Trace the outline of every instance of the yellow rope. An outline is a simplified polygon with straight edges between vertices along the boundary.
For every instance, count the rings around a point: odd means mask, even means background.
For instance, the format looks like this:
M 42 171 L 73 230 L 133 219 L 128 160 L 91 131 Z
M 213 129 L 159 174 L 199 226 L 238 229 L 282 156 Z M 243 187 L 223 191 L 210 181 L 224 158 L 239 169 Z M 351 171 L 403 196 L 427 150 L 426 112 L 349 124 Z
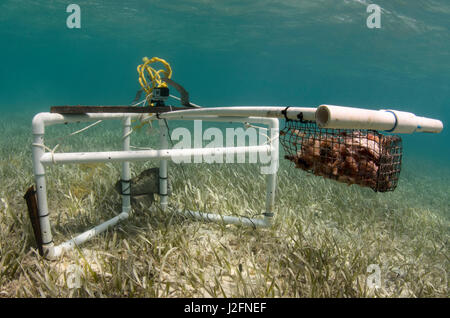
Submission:
M 137 66 L 137 71 L 139 75 L 139 82 L 146 94 L 146 98 L 151 106 L 153 106 L 150 102 L 154 88 L 167 87 L 167 84 L 161 80 L 161 74 L 170 79 L 172 75 L 172 70 L 168 62 L 163 59 L 156 57 L 149 59 L 145 56 L 143 59 L 143 64 Z M 164 69 L 155 70 L 150 64 L 159 62 L 164 65 Z
M 167 83 L 161 80 L 162 75 L 169 79 L 170 79 L 172 75 L 172 70 L 170 64 L 166 60 L 156 57 L 150 59 L 147 57 L 142 58 L 143 64 L 137 66 L 137 71 L 139 75 L 138 81 L 142 88 L 146 92 L 146 97 L 145 99 L 151 107 L 155 105 L 151 102 L 153 95 L 154 88 L 167 87 Z M 140 129 L 145 125 L 149 123 L 151 127 L 151 121 L 154 116 L 150 116 L 143 121 L 139 118 L 140 123 L 133 127 L 130 133 Z M 165 68 L 157 70 L 150 65 L 154 63 L 161 63 Z M 132 120 L 132 122 L 136 122 L 136 120 Z M 143 105 L 145 106 L 145 101 Z

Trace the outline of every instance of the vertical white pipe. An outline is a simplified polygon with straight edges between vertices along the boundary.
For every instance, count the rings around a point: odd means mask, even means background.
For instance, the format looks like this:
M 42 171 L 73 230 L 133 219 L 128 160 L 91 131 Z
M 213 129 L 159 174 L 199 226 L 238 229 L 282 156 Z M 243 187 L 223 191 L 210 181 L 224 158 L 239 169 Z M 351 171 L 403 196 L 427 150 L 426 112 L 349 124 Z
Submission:
M 275 201 L 277 172 L 279 167 L 279 119 L 272 119 L 269 125 L 269 133 L 268 135 L 269 139 L 268 141 L 271 147 L 271 169 L 270 173 L 266 176 L 266 204 L 264 216 L 268 224 L 271 224 L 273 213 Z
M 121 174 L 122 182 L 122 212 L 128 213 L 131 208 L 131 181 L 130 162 L 125 160 L 122 164 L 122 176 Z M 129 132 L 131 131 L 131 117 L 127 117 L 124 119 L 123 130 L 123 151 L 130 151 L 130 136 Z
M 32 151 L 33 170 L 35 178 L 37 195 L 39 220 L 41 228 L 43 246 L 44 254 L 48 253 L 48 250 L 54 247 L 49 217 L 47 198 L 47 194 L 45 174 L 45 169 L 40 160 L 45 151 L 44 146 L 44 127 L 43 123 L 39 129 L 34 129 Z M 43 130 L 37 134 L 36 130 Z
M 168 174 L 167 169 L 168 163 L 167 159 L 160 159 L 159 180 L 159 191 L 161 208 L 164 210 L 167 208 L 168 202 Z M 168 149 L 168 130 L 164 119 L 159 119 L 160 139 L 160 149 Z

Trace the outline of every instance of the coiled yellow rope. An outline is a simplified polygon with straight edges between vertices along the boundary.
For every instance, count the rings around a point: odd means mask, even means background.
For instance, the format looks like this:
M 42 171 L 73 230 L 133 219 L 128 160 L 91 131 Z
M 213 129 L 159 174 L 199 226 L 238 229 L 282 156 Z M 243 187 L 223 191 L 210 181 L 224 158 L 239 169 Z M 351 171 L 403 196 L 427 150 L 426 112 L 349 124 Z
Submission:
M 146 98 L 149 104 L 153 106 L 150 101 L 151 101 L 153 90 L 154 88 L 163 87 L 167 87 L 167 84 L 161 80 L 161 74 L 170 79 L 172 75 L 172 70 L 168 62 L 163 59 L 156 57 L 149 59 L 145 56 L 143 59 L 143 64 L 137 66 L 137 71 L 139 75 L 139 82 L 146 94 Z M 163 69 L 155 70 L 150 64 L 159 62 L 164 65 L 165 70 Z

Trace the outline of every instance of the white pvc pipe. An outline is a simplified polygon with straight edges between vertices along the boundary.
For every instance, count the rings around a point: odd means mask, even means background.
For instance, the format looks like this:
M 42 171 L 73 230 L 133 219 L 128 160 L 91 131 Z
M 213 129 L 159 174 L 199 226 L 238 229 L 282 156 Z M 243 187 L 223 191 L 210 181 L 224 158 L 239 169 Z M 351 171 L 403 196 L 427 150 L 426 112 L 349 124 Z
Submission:
M 44 165 L 82 163 L 107 162 L 137 161 L 157 158 L 160 159 L 168 159 L 181 158 L 194 155 L 203 156 L 209 156 L 214 154 L 218 155 L 252 153 L 256 153 L 262 151 L 270 151 L 270 147 L 267 145 L 262 145 L 260 146 L 254 146 L 207 148 L 177 149 L 153 150 L 131 151 L 121 151 L 91 152 L 53 153 L 47 152 L 41 156 L 41 163 Z
M 167 159 L 161 158 L 160 162 L 159 175 L 159 188 L 160 204 L 162 209 L 165 210 L 168 204 L 168 173 L 167 166 L 168 168 L 168 163 Z M 168 149 L 168 131 L 165 120 L 161 119 L 159 120 L 160 138 L 160 149 L 164 150 Z
M 234 106 L 230 107 L 218 107 L 196 108 L 185 110 L 176 110 L 175 106 L 172 112 L 163 113 L 159 114 L 159 118 L 173 119 L 175 118 L 182 119 L 184 118 L 192 120 L 192 117 L 201 116 L 212 116 L 249 117 L 285 118 L 283 111 L 286 111 L 287 118 L 295 120 L 302 112 L 304 120 L 314 120 L 316 107 L 303 107 L 257 106 Z M 129 117 L 135 119 L 143 115 L 139 113 L 96 113 L 74 114 L 63 114 L 42 112 L 35 115 L 33 119 L 33 133 L 43 133 L 45 126 L 64 123 L 81 122 L 85 122 L 106 119 L 121 119 Z
M 395 133 L 402 133 L 425 132 L 438 133 L 442 131 L 443 125 L 441 121 L 417 116 L 411 113 L 392 110 L 370 110 L 364 109 L 330 105 L 322 105 L 317 108 L 315 119 L 318 125 L 323 128 L 346 129 L 368 129 L 384 131 Z
M 418 116 L 412 113 L 394 110 L 380 110 L 386 112 L 390 112 L 394 114 L 396 118 L 397 123 L 396 128 L 391 132 L 396 133 L 412 133 L 417 132 L 436 133 L 440 133 L 443 129 L 443 125 L 442 121 L 434 119 Z
M 262 107 L 252 106 L 223 107 L 197 108 L 190 110 L 182 110 L 159 114 L 159 118 L 174 119 L 172 118 L 184 119 L 182 118 L 191 119 L 196 116 L 220 116 L 261 117 L 299 119 L 299 115 L 302 114 L 304 120 L 315 121 L 323 128 L 364 129 L 382 130 L 397 133 L 428 132 L 438 133 L 442 131 L 443 125 L 441 121 L 423 117 L 416 116 L 410 113 L 392 110 L 385 110 L 379 111 L 341 106 L 327 105 L 322 105 L 317 108 L 297 107 L 261 106 Z M 102 113 L 72 114 L 65 115 L 53 113 L 38 113 L 33 120 L 33 133 L 43 133 L 46 125 L 69 122 L 86 121 L 90 121 L 102 119 L 120 119 L 125 117 L 138 118 L 143 114 L 129 113 Z
M 207 122 L 240 123 L 244 123 L 259 124 L 270 125 L 273 120 L 279 120 L 275 119 L 266 117 L 256 117 L 248 116 L 250 117 L 227 116 L 221 116 L 203 115 L 199 115 L 194 117 L 181 115 L 178 111 L 173 113 L 171 113 L 170 120 L 186 120 L 184 121 L 202 120 Z M 160 117 L 163 117 L 163 114 L 160 114 Z M 169 113 L 164 113 L 167 114 Z
M 276 119 L 272 119 L 272 121 L 269 125 L 269 136 L 271 148 L 272 160 L 271 165 L 272 173 L 268 174 L 266 178 L 266 210 L 264 214 L 267 222 L 271 222 L 274 208 L 277 179 L 277 173 L 279 166 L 279 121 Z
M 229 216 L 211 213 L 206 213 L 194 211 L 188 211 L 178 211 L 175 213 L 183 215 L 187 217 L 192 217 L 199 220 L 204 220 L 208 221 L 221 223 L 228 224 L 242 225 L 260 227 L 267 227 L 271 225 L 270 218 L 249 218 L 237 216 Z
M 78 235 L 74 238 L 63 243 L 57 246 L 53 246 L 47 249 L 46 257 L 50 259 L 54 259 L 60 256 L 64 251 L 68 251 L 72 249 L 77 246 L 78 246 L 91 239 L 95 236 L 105 231 L 109 228 L 115 225 L 119 222 L 129 217 L 129 214 L 127 212 L 123 212 L 118 215 L 98 225 L 93 228 L 82 233 Z
M 385 130 L 389 130 L 393 128 L 395 124 L 395 116 L 391 113 L 356 108 L 328 105 L 322 105 L 317 108 L 315 119 L 318 125 L 323 128 L 350 129 L 366 129 Z
M 138 118 L 144 114 L 136 113 L 97 113 L 75 114 L 63 114 L 44 112 L 42 112 L 35 115 L 32 121 L 32 125 L 33 133 L 39 133 L 43 134 L 46 126 L 57 124 L 69 123 L 78 122 L 84 122 L 100 120 L 105 119 L 123 119 L 129 117 L 132 119 Z
M 71 239 L 56 246 L 47 247 L 46 257 L 49 259 L 55 259 L 62 255 L 63 252 L 68 251 L 84 243 L 113 226 L 129 217 L 129 213 L 123 212 L 118 215 L 82 233 Z M 256 218 L 249 218 L 233 216 L 223 216 L 218 214 L 197 212 L 193 211 L 178 211 L 175 213 L 201 220 L 205 220 L 215 222 L 222 222 L 226 224 L 244 225 L 248 226 L 263 227 L 267 227 L 271 225 L 271 218 L 264 218 L 260 219 Z
M 122 182 L 122 210 L 125 212 L 129 212 L 131 208 L 131 179 L 130 162 L 124 161 L 122 164 L 122 176 L 121 174 Z M 123 133 L 123 151 L 130 151 L 130 136 L 129 132 L 131 131 L 131 118 L 127 116 L 124 120 Z
M 315 114 L 316 108 L 306 107 L 297 107 L 293 106 L 291 107 L 269 106 L 233 106 L 231 107 L 219 107 L 197 108 L 190 110 L 182 110 L 164 113 L 159 115 L 160 118 L 174 119 L 175 118 L 190 118 L 200 116 L 227 116 L 252 117 L 285 118 L 284 111 L 286 111 L 286 115 L 288 119 L 292 119 L 294 120 L 299 119 L 298 115 L 302 114 L 304 120 L 308 120 L 312 121 L 315 120 Z
M 47 248 L 53 246 L 53 240 L 49 218 L 49 213 L 47 199 L 46 179 L 45 174 L 45 168 L 39 159 L 44 155 L 45 150 L 43 145 L 44 145 L 44 134 L 34 134 L 33 140 L 32 151 L 32 155 L 33 169 L 36 185 L 36 189 L 39 221 L 41 229 L 42 240 L 44 253 L 45 253 Z

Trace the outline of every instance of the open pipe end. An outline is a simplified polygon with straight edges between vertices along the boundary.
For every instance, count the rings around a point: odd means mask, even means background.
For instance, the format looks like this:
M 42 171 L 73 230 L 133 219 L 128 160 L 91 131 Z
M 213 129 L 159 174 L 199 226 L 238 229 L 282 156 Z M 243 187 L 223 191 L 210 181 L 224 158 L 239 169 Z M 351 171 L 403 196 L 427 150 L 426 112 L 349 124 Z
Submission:
M 315 118 L 316 122 L 319 126 L 320 127 L 327 127 L 325 126 L 329 123 L 330 117 L 330 112 L 327 106 L 326 105 L 322 105 L 318 107 L 315 113 Z

